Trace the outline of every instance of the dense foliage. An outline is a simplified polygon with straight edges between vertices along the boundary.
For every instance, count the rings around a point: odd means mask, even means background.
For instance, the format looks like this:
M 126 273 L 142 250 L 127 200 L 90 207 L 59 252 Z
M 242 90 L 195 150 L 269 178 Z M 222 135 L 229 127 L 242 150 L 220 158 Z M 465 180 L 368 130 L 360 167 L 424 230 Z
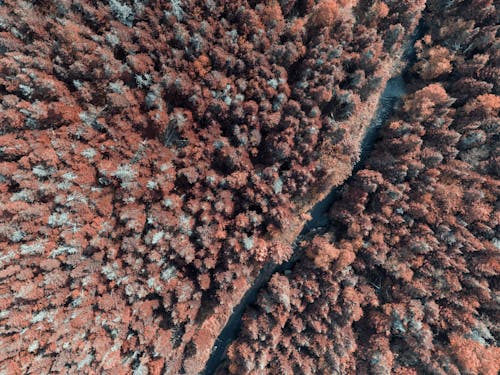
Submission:
M 380 139 L 366 165 L 344 186 L 341 197 L 330 210 L 331 225 L 328 232 L 301 244 L 304 256 L 287 275 L 276 274 L 245 317 L 242 333 L 230 349 L 227 371 L 234 374 L 253 373 L 310 374 L 314 373 L 411 374 L 497 374 L 500 369 L 498 339 L 499 220 L 498 199 L 500 195 L 499 114 L 500 107 L 498 66 L 500 57 L 496 36 L 498 19 L 492 2 L 443 2 L 430 0 L 424 16 L 427 32 L 416 44 L 417 60 L 411 69 L 409 80 L 411 91 L 380 135 Z

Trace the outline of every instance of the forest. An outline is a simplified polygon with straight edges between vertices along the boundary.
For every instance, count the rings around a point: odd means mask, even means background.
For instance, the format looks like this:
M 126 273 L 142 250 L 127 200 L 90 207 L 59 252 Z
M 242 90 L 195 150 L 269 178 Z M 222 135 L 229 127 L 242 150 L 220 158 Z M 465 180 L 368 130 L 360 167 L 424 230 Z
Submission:
M 500 80 L 499 8 L 494 0 L 168 0 L 0 0 L 0 374 L 88 373 L 93 374 L 473 374 L 496 375 L 500 370 L 498 305 L 500 262 L 500 140 L 499 136 Z M 231 339 L 220 341 L 226 324 L 233 321 Z M 315 208 L 322 203 L 323 217 L 317 221 Z M 231 320 L 238 309 L 241 322 Z

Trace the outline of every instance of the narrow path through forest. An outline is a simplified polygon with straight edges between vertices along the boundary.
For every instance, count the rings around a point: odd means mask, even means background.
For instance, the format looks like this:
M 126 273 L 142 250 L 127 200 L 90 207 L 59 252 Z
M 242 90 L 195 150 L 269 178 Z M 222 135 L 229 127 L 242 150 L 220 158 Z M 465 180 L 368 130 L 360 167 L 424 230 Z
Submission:
M 283 273 L 291 268 L 302 256 L 299 245 L 294 245 L 294 252 L 290 260 L 279 265 L 272 263 L 266 264 L 234 310 L 226 325 L 216 340 L 209 359 L 206 364 L 203 375 L 213 375 L 223 360 L 227 349 L 239 332 L 243 315 L 246 309 L 256 301 L 259 291 L 266 286 L 274 273 Z M 363 168 L 377 140 L 379 130 L 390 118 L 397 104 L 406 92 L 406 84 L 404 78 L 407 68 L 412 65 L 416 59 L 412 44 L 422 35 L 424 27 L 422 21 L 415 31 L 414 35 L 408 44 L 407 50 L 403 56 L 407 67 L 401 74 L 389 79 L 380 97 L 376 112 L 365 134 L 361 144 L 361 154 L 358 162 L 354 165 L 351 176 Z M 336 200 L 340 199 L 342 187 L 350 180 L 348 179 L 341 185 L 335 188 L 322 200 L 317 203 L 310 211 L 312 218 L 304 226 L 295 243 L 304 238 L 314 233 L 321 233 L 327 230 L 328 222 L 328 213 L 330 208 Z

